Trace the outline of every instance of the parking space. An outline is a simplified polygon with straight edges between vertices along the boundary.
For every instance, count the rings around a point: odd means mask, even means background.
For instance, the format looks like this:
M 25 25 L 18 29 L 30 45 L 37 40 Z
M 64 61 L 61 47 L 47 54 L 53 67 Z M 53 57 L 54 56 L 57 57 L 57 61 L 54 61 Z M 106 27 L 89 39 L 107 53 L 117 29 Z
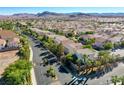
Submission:
M 66 82 L 70 82 L 72 79 L 72 77 L 70 73 L 64 72 L 64 70 L 60 68 L 61 66 L 61 64 L 58 64 L 61 62 L 58 62 L 57 57 L 51 52 L 47 49 L 43 47 L 43 46 L 40 41 L 39 41 L 35 39 L 30 39 L 31 43 L 31 45 L 33 52 L 33 62 L 35 65 L 34 67 L 36 79 L 38 83 L 38 85 L 42 85 L 55 84 L 53 83 L 57 81 L 61 83 L 58 84 L 65 84 Z M 57 76 L 57 80 L 54 80 L 50 78 L 52 77 L 47 77 L 46 74 L 47 71 L 50 66 L 52 66 L 54 69 Z

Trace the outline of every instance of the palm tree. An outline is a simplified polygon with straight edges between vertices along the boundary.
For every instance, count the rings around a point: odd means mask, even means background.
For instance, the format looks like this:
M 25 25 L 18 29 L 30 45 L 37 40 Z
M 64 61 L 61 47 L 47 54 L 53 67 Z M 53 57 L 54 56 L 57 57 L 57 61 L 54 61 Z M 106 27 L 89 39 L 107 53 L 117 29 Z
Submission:
M 58 46 L 57 44 L 57 49 L 56 53 L 57 51 L 57 56 L 59 59 L 60 60 L 62 58 L 60 57 L 64 55 L 64 48 L 61 42 Z
M 94 60 L 90 60 L 90 62 L 91 72 L 94 71 L 95 63 L 95 61 Z
M 83 62 L 86 63 L 87 63 L 88 59 L 88 56 L 84 54 L 83 57 Z
M 124 76 L 122 76 L 121 78 L 120 76 L 121 85 L 124 85 Z
M 98 60 L 96 60 L 95 64 L 98 69 L 101 69 L 101 65 L 102 65 L 100 61 Z
M 90 71 L 91 61 L 88 57 L 88 56 L 84 54 L 83 57 L 83 63 L 86 64 L 85 71 L 86 69 L 86 74 Z
M 109 63 L 111 60 L 110 61 L 111 58 L 110 53 L 107 51 L 101 51 L 100 53 L 99 51 L 98 57 L 98 61 L 100 61 L 102 65 L 104 65 L 105 70 L 107 67 L 108 69 Z
M 73 62 L 73 56 L 72 58 L 73 54 L 69 53 L 66 55 L 66 60 L 69 61 Z

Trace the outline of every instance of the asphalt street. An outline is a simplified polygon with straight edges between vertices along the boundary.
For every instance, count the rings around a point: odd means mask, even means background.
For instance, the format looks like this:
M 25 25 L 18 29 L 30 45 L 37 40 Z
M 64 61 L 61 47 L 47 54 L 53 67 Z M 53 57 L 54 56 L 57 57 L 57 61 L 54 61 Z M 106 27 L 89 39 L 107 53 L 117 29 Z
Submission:
M 39 44 L 41 43 L 36 40 L 30 38 L 31 47 L 33 52 L 33 63 L 34 69 L 36 80 L 38 85 L 48 85 L 53 83 L 54 82 L 56 81 L 50 78 L 52 77 L 47 77 L 45 74 L 47 69 L 49 68 L 49 64 L 48 66 L 44 66 L 40 64 L 44 62 L 43 61 L 42 59 L 44 56 L 43 54 L 47 53 L 48 50 L 43 48 L 42 45 Z M 64 71 L 62 66 L 60 64 L 56 63 L 55 62 L 52 66 L 55 70 L 57 76 L 57 80 L 60 84 L 64 84 L 71 81 L 72 79 L 72 75 L 66 71 Z M 45 55 L 45 56 L 49 54 L 49 53 Z

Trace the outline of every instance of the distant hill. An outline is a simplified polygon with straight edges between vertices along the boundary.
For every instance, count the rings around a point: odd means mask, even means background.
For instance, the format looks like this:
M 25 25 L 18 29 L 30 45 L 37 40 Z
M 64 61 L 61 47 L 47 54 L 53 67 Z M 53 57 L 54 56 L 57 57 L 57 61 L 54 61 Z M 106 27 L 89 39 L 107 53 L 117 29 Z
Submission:
M 2 15 L 0 15 L 0 19 L 4 19 L 8 18 L 8 16 Z
M 12 19 L 10 18 L 32 18 L 47 17 L 65 17 L 69 18 L 70 16 L 70 18 L 79 17 L 94 17 L 92 16 L 99 17 L 124 17 L 124 13 L 83 13 L 79 12 L 69 13 L 59 13 L 53 12 L 46 11 L 39 13 L 35 14 L 25 13 L 21 13 L 10 15 L 0 15 L 0 19 L 4 19 L 8 18 Z
M 44 11 L 46 12 L 38 13 L 35 15 L 39 17 L 42 16 L 64 16 L 77 17 L 91 16 L 103 16 L 104 18 L 104 16 L 108 17 L 106 16 L 110 17 L 123 16 L 124 16 L 124 13 L 83 13 L 79 12 L 69 13 L 59 13 Z
M 40 17 L 41 16 L 60 16 L 65 14 L 59 13 L 51 12 L 45 11 L 41 13 L 37 13 L 36 16 Z
M 16 14 L 11 15 L 13 16 L 35 16 L 35 14 L 23 13 L 20 13 Z
M 35 14 L 23 13 L 17 13 L 19 14 L 14 14 L 11 16 L 9 17 L 21 18 L 32 18 L 36 17 Z
M 88 13 L 89 15 L 94 16 L 124 16 L 124 13 Z

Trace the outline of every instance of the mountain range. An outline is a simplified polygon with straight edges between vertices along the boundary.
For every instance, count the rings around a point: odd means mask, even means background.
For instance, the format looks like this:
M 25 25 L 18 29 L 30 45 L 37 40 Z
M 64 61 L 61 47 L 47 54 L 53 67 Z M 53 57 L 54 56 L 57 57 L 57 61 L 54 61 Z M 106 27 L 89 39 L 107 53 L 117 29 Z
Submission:
M 51 17 L 62 16 L 75 17 L 80 17 L 89 16 L 93 17 L 91 16 L 102 17 L 124 17 L 124 13 L 83 13 L 79 12 L 69 13 L 58 13 L 54 12 L 44 11 L 45 12 L 35 14 L 25 13 L 21 13 L 10 15 L 0 15 L 0 19 L 7 18 L 30 18 L 45 17 Z

